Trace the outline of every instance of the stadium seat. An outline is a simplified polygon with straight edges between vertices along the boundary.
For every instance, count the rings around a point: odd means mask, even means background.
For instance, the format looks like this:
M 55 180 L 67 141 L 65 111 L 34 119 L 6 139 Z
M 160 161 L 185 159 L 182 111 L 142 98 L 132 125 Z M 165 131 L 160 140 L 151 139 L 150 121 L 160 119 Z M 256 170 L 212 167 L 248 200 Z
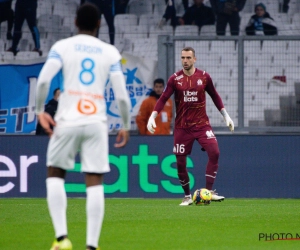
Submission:
M 149 39 L 138 39 L 134 40 L 133 45 L 133 53 L 137 55 L 139 55 L 146 58 L 149 58 L 157 60 L 157 47 L 158 47 L 157 43 L 157 39 L 153 38 L 151 39 L 147 38 Z
M 1 39 L 6 40 L 7 26 L 7 22 L 4 22 L 0 23 L 0 38 L 3 38 Z
M 290 67 L 285 67 L 284 72 L 284 76 L 285 74 L 287 78 L 287 82 L 291 83 L 290 84 L 295 82 L 297 82 L 295 81 L 300 82 L 300 76 L 299 74 L 300 70 L 300 66 L 288 66 Z
M 273 55 L 276 54 L 282 54 L 287 52 L 287 42 L 285 41 L 267 40 L 265 41 L 263 41 L 262 48 L 262 53 L 266 54 L 270 54 L 269 53 Z
M 284 74 L 284 67 L 279 65 L 280 66 L 274 65 L 275 66 L 270 66 L 266 64 L 264 67 L 262 67 L 258 68 L 259 72 L 259 79 L 269 82 L 274 76 L 283 76 Z
M 271 64 L 272 60 L 272 55 L 268 54 L 248 54 L 244 57 L 245 59 L 245 65 L 254 65 L 262 67 L 264 67 Z
M 161 28 L 156 27 L 158 26 L 151 26 L 149 32 L 149 37 L 154 38 L 159 36 L 157 35 L 173 35 L 173 27 L 171 26 L 164 26 Z
M 0 39 L 0 52 L 5 50 L 5 43 L 3 39 Z
M 282 55 L 281 54 L 281 58 L 279 55 L 274 55 L 274 60 L 276 64 L 276 65 L 280 65 L 287 66 L 296 67 L 300 66 L 300 57 L 299 53 L 290 53 Z M 283 62 L 278 62 L 280 60 Z
M 199 34 L 199 30 L 198 26 L 194 25 L 180 25 L 182 26 L 177 26 L 175 29 L 175 36 L 198 36 Z
M 279 24 L 277 28 L 278 30 L 278 35 L 287 35 L 285 36 L 293 35 L 291 36 L 296 35 L 300 35 L 300 31 L 298 27 L 296 25 L 292 24 L 280 24 L 280 26 Z
M 25 60 L 39 58 L 39 54 L 37 52 L 27 51 L 22 51 L 18 52 L 15 58 L 15 59 L 20 60 Z
M 216 26 L 214 25 L 204 25 L 203 27 L 202 25 L 200 32 L 200 36 L 215 36 L 216 34 Z
M 124 39 L 125 38 L 131 39 L 133 40 L 139 38 L 147 38 L 148 36 L 148 27 L 143 25 L 133 25 L 129 26 L 124 26 L 122 29 Z
M 152 14 L 153 12 L 153 6 L 152 1 L 136 0 L 135 1 L 129 2 L 128 7 L 127 6 L 129 15 L 130 14 L 134 14 L 138 16 L 142 15 L 143 14 Z
M 53 12 L 53 5 L 51 1 L 47 0 L 43 0 L 38 1 L 37 13 L 36 15 L 38 19 L 41 15 L 47 14 L 51 15 L 53 14 L 52 10 Z
M 47 38 L 50 38 L 54 40 L 58 40 L 70 37 L 72 32 L 71 31 L 70 27 L 64 26 L 60 26 L 57 31 L 49 32 Z
M 31 49 L 29 46 L 29 43 L 28 39 L 24 38 L 26 39 L 22 38 L 19 43 L 18 48 L 20 51 L 27 51 Z
M 139 25 L 147 26 L 148 32 L 149 32 L 150 27 L 153 26 L 157 26 L 161 18 L 160 16 L 153 14 L 142 14 L 139 19 Z
M 157 0 L 152 0 L 154 4 L 154 14 L 158 15 L 158 16 L 162 17 L 165 12 L 166 6 L 166 5 L 165 1 Z
M 270 66 L 281 66 L 290 65 L 294 63 L 298 63 L 296 61 L 297 57 L 297 54 L 293 59 L 292 56 L 285 54 L 275 54 L 271 56 L 273 57 L 272 62 Z M 295 62 L 293 62 L 294 60 Z
M 211 66 L 216 67 L 220 66 L 220 55 L 216 54 L 215 54 L 209 53 L 211 54 L 204 54 L 198 57 L 197 58 L 197 65 L 201 68 L 205 69 L 206 71 L 206 67 L 207 67 Z
M 300 2 L 297 0 L 290 0 L 289 3 L 289 9 L 288 14 L 292 16 L 296 13 L 300 14 L 299 13 L 300 9 Z
M 109 32 L 108 26 L 104 26 L 99 29 L 99 33 L 98 35 L 99 39 L 100 39 L 105 42 L 110 43 Z M 115 27 L 115 43 L 118 43 L 119 41 L 119 40 L 123 39 L 123 35 L 124 31 L 119 27 Z
M 67 16 L 63 18 L 63 26 L 66 26 L 70 28 L 73 35 L 74 34 L 75 34 L 77 30 L 76 26 L 75 25 L 75 17 L 73 16 Z M 102 18 L 101 20 L 101 24 L 100 31 L 102 27 Z
M 220 55 L 225 53 L 228 54 L 232 54 L 236 52 L 235 47 L 235 41 L 212 41 L 210 51 L 212 53 L 220 54 Z
M 237 53 L 221 53 L 220 63 L 225 66 L 230 65 L 232 67 L 237 67 L 238 65 L 238 57 Z
M 47 30 L 45 31 L 50 32 L 57 31 L 58 29 L 61 25 L 62 21 L 61 22 L 61 17 L 57 15 L 52 15 L 44 14 L 46 15 L 41 15 L 38 20 L 38 26 L 42 26 Z
M 288 41 L 287 44 L 287 52 L 290 54 L 295 54 L 299 53 L 300 43 L 300 41 Z
M 0 53 L 1 57 L 1 61 L 10 61 L 14 60 L 14 56 L 13 53 L 5 51 L 1 51 Z
M 49 39 L 40 39 L 40 44 L 42 52 L 43 50 L 43 54 L 45 57 L 48 53 L 50 49 L 55 42 L 55 40 Z
M 298 12 L 299 13 L 294 13 L 292 17 L 292 24 L 294 24 L 297 28 L 299 32 L 300 30 L 300 13 Z
M 211 42 L 207 40 L 202 40 L 200 41 L 196 40 L 192 40 L 190 41 L 177 41 L 178 45 L 180 46 L 179 49 L 180 50 L 185 47 L 189 46 L 194 48 L 196 53 L 196 57 L 198 58 L 200 56 L 204 53 L 208 54 L 209 53 L 209 49 L 211 44 Z
M 58 15 L 62 17 L 71 16 L 75 17 L 78 6 L 76 2 L 70 1 L 64 1 L 58 0 L 54 2 L 53 9 L 53 15 Z
M 258 78 L 259 76 L 259 69 L 257 67 L 249 66 L 244 66 L 244 80 L 248 80 L 250 81 Z
M 122 30 L 122 27 L 134 25 L 138 25 L 138 20 L 137 15 L 131 14 L 117 14 L 114 19 L 114 23 L 115 27 L 120 27 Z
M 247 56 L 249 54 L 261 54 L 262 52 L 261 47 L 262 49 L 262 43 L 259 41 L 251 41 L 248 40 L 244 41 L 244 56 Z
M 121 54 L 123 51 L 132 52 L 132 48 L 133 46 L 131 40 L 126 38 L 121 38 L 123 39 L 119 39 L 115 42 L 115 46 L 119 51 Z
M 231 71 L 230 67 L 222 66 L 216 66 L 209 64 L 210 65 L 205 65 L 205 68 L 203 68 L 205 70 L 211 77 L 215 86 L 217 86 L 221 80 L 226 79 L 230 79 L 231 77 Z M 201 69 L 202 69 L 202 67 L 200 67 Z
M 279 13 L 271 15 L 277 24 L 290 24 L 292 20 L 292 18 L 288 15 L 290 14 L 282 13 Z

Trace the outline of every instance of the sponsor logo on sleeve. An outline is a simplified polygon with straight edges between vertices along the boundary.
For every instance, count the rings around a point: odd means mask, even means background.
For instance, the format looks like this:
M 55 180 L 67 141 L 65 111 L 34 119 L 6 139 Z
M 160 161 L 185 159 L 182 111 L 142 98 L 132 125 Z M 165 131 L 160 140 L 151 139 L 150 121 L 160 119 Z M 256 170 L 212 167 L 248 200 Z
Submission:
M 183 78 L 183 75 L 179 75 L 181 76 L 178 76 L 174 79 L 178 81 L 179 80 Z

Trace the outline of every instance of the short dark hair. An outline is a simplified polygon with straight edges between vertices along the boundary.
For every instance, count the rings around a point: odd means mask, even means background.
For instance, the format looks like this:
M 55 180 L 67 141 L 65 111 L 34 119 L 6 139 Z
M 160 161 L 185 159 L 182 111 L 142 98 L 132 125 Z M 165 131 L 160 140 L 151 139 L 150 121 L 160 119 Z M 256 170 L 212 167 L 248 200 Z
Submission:
M 56 88 L 53 92 L 53 97 L 55 95 L 58 90 L 60 90 L 60 88 Z
M 193 56 L 195 56 L 195 50 L 191 47 L 186 47 L 181 50 L 183 51 L 192 51 L 193 52 Z
M 155 84 L 163 84 L 164 87 L 164 80 L 162 78 L 158 78 L 154 80 L 154 84 L 153 84 L 155 87 Z
M 80 31 L 81 30 L 89 31 L 93 31 L 97 28 L 99 19 L 100 19 L 100 12 L 99 8 L 95 5 L 91 3 L 85 3 L 79 7 L 77 11 L 76 18 L 76 24 Z

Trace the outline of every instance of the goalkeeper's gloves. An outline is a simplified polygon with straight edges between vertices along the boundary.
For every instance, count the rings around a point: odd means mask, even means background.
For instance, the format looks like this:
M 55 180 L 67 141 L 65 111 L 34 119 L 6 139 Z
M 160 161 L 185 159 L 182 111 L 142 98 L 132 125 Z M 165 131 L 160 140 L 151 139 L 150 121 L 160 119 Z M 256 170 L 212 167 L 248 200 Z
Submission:
M 227 127 L 228 126 L 231 132 L 232 131 L 233 133 L 234 129 L 234 124 L 232 120 L 225 109 L 226 108 L 221 109 L 221 111 L 220 111 L 225 121 Z
M 155 131 L 156 126 L 155 119 L 156 118 L 158 113 L 156 112 L 158 111 L 153 111 L 148 121 L 147 126 L 148 131 L 153 134 Z

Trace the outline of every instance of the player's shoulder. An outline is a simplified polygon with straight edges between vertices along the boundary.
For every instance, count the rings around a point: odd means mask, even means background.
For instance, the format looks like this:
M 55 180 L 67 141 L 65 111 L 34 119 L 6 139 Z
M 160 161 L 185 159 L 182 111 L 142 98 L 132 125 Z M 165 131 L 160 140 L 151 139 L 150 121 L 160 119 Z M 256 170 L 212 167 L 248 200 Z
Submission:
M 195 74 L 196 72 L 197 76 L 202 77 L 209 77 L 210 79 L 210 75 L 207 71 L 203 70 L 197 68 Z
M 174 73 L 170 76 L 170 80 L 174 80 L 177 81 L 183 78 L 184 77 L 184 73 L 183 70 L 179 70 L 181 71 L 178 71 Z

